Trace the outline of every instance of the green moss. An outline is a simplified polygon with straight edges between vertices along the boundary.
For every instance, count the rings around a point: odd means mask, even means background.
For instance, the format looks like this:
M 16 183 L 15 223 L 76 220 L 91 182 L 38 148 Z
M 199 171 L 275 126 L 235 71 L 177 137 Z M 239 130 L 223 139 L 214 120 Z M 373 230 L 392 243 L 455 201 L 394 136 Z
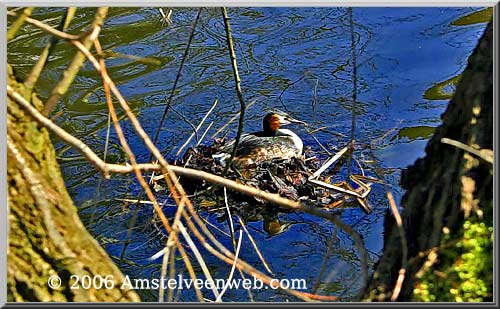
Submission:
M 440 251 L 437 264 L 425 271 L 423 276 L 419 279 L 413 292 L 415 300 L 420 301 L 474 302 L 491 301 L 492 297 L 493 267 L 493 228 L 482 222 L 465 221 L 459 234 L 462 237 L 456 242 L 455 246 L 449 247 Z M 443 241 L 443 245 L 452 241 L 448 235 Z
M 43 136 L 39 134 L 39 131 L 37 123 L 32 121 L 33 122 L 27 122 L 26 121 L 24 130 L 25 132 L 25 138 L 26 142 L 25 147 L 29 152 L 36 156 L 44 149 L 45 141 L 44 137 Z

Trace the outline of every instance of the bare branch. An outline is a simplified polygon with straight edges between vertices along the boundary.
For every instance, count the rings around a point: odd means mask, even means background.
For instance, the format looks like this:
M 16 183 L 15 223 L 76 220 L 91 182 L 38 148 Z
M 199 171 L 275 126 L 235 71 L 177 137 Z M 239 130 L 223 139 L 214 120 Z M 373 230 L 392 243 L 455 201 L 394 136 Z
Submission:
M 447 144 L 451 145 L 455 147 L 463 150 L 475 155 L 490 164 L 493 164 L 494 161 L 493 156 L 493 151 L 491 150 L 487 150 L 485 151 L 484 149 L 480 150 L 475 149 L 465 144 L 458 141 L 447 138 L 441 138 L 441 142 Z
M 235 156 L 238 145 L 243 131 L 244 125 L 245 109 L 246 109 L 241 88 L 241 82 L 239 74 L 237 65 L 236 56 L 233 44 L 229 19 L 226 8 L 222 7 L 221 9 L 222 11 L 226 33 L 226 37 L 227 43 L 229 49 L 234 78 L 235 82 L 235 86 L 238 99 L 240 103 L 240 111 L 238 128 L 232 152 L 227 164 L 224 170 L 223 174 L 225 174 L 230 166 L 230 164 Z
M 58 36 L 54 36 L 45 47 L 41 53 L 37 62 L 33 67 L 26 80 L 24 83 L 29 90 L 33 89 L 46 63 L 49 56 L 52 52 L 54 48 L 58 41 L 59 37 Z M 65 16 L 62 19 L 58 30 L 66 31 L 70 23 L 76 12 L 76 7 L 67 7 Z
M 62 39 L 69 40 L 79 40 L 81 36 L 68 34 L 62 31 L 56 29 L 38 20 L 28 17 L 25 20 L 25 21 L 50 34 L 57 36 Z M 8 12 L 7 15 L 12 16 L 18 16 L 14 13 Z
M 349 22 L 350 26 L 351 42 L 352 71 L 352 87 L 353 85 L 352 94 L 351 117 L 351 126 L 350 139 L 352 143 L 355 137 L 356 121 L 356 114 L 357 94 L 358 90 L 357 85 L 357 70 L 356 47 L 355 35 L 354 28 L 353 13 L 353 9 L 351 6 L 348 10 Z M 350 151 L 349 156 L 347 163 L 347 177 L 349 177 L 351 173 L 352 163 L 352 158 L 353 154 Z
M 7 42 L 14 38 L 20 28 L 31 14 L 34 8 L 32 7 L 28 7 L 23 10 L 23 11 L 19 17 L 12 24 L 7 32 Z M 8 15 L 12 16 L 16 16 L 16 14 L 14 13 L 8 12 Z
M 85 61 L 85 56 L 81 52 L 77 52 L 74 57 L 71 63 L 63 73 L 63 77 L 53 89 L 50 96 L 47 101 L 43 113 L 45 115 L 49 115 L 54 109 L 61 98 L 67 91 L 74 80 L 80 69 Z M 102 7 L 98 8 L 93 21 L 90 27 L 90 33 L 82 39 L 82 43 L 88 50 L 93 44 L 99 34 L 103 23 L 108 11 L 108 7 Z
M 201 127 L 206 119 L 217 105 L 218 103 L 218 99 L 215 99 L 214 102 L 211 107 L 201 120 L 198 125 L 190 136 L 184 144 L 178 150 L 176 155 L 179 156 L 184 148 L 188 145 L 191 140 L 192 140 L 193 136 L 196 136 L 196 139 L 198 143 L 200 141 L 198 137 L 198 132 Z
M 196 27 L 202 11 L 201 6 L 198 10 L 197 15 L 193 23 L 191 30 L 186 47 L 184 51 L 182 59 L 177 72 L 176 77 L 171 90 L 167 101 L 167 105 L 166 105 L 158 126 L 157 130 L 153 139 L 153 144 L 156 145 L 164 122 L 167 114 L 171 105 L 174 94 L 177 87 L 177 84 L 180 78 L 182 69 L 183 67 L 189 51 Z M 152 159 L 151 155 L 149 161 L 151 161 Z
M 110 92 L 110 82 L 111 80 L 107 72 L 104 59 L 100 59 L 100 63 L 96 63 L 95 59 L 93 59 L 93 63 L 99 67 L 102 79 L 103 79 L 103 84 L 109 111 L 121 143 L 131 162 L 133 170 L 135 173 L 137 178 L 153 205 L 155 212 L 157 213 L 165 228 L 170 234 L 171 238 L 168 238 L 175 243 L 179 251 L 192 279 L 196 281 L 196 275 L 189 259 L 184 249 L 179 241 L 178 241 L 176 233 L 171 231 L 176 231 L 176 225 L 179 220 L 178 215 L 174 221 L 173 227 L 171 227 L 161 208 L 160 208 L 156 199 L 149 186 L 142 175 L 136 161 L 135 156 L 132 151 L 126 140 L 118 120 L 118 118 L 113 105 Z M 101 44 L 99 40 L 95 40 L 95 47 L 98 52 L 102 52 Z M 196 289 L 197 298 L 202 301 L 203 297 L 200 290 Z M 182 211 L 183 204 L 178 204 L 180 211 Z M 88 52 L 87 48 L 82 50 L 83 51 Z M 169 182 L 169 186 L 171 190 L 173 189 Z M 82 48 L 84 44 L 79 43 Z M 125 106 L 128 107 L 128 106 L 125 101 Z
M 108 167 L 105 162 L 100 159 L 87 145 L 55 124 L 49 119 L 44 116 L 21 95 L 17 92 L 9 85 L 7 85 L 7 94 L 21 106 L 25 110 L 38 122 L 53 132 L 58 137 L 76 148 L 85 158 L 102 172 L 105 178 L 110 178 Z
M 387 197 L 392 211 L 395 218 L 398 229 L 400 236 L 402 248 L 402 263 L 395 286 L 393 292 L 391 296 L 391 301 L 396 301 L 400 293 L 405 276 L 408 260 L 408 250 L 406 237 L 401 216 L 398 209 L 391 191 L 387 190 Z

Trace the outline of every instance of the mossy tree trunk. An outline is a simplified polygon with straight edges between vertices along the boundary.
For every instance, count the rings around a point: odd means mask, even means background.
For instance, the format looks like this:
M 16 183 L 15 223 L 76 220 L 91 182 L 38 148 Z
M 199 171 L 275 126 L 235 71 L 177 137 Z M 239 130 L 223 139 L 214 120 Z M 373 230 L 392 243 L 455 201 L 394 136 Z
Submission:
M 124 276 L 97 242 L 86 230 L 79 218 L 77 211 L 66 189 L 49 135 L 48 131 L 37 123 L 12 100 L 7 97 L 7 141 L 8 145 L 7 170 L 9 217 L 8 249 L 7 253 L 8 265 L 8 301 L 15 302 L 66 301 L 70 302 L 113 301 L 140 301 L 134 290 L 120 289 Z M 85 275 L 113 278 L 114 284 L 108 283 L 109 288 L 71 289 L 71 285 L 76 280 L 70 280 L 71 274 L 81 278 Z M 30 94 L 21 83 L 17 82 L 9 66 L 8 84 L 40 110 L 44 107 L 35 94 Z M 52 289 L 48 286 L 49 276 L 60 276 L 62 284 L 60 288 Z
M 402 185 L 406 192 L 402 200 L 403 213 L 403 223 L 408 245 L 408 266 L 398 301 L 426 300 L 441 301 L 458 300 L 462 298 L 451 298 L 466 278 L 461 276 L 453 276 L 452 267 L 459 267 L 463 264 L 467 227 L 464 222 L 479 223 L 489 228 L 490 234 L 493 221 L 493 167 L 492 163 L 493 135 L 493 26 L 490 22 L 471 56 L 453 97 L 442 117 L 442 125 L 438 127 L 426 148 L 426 157 L 417 160 L 402 176 Z M 386 240 L 383 254 L 368 286 L 365 296 L 365 300 L 388 301 L 391 297 L 402 261 L 401 238 L 392 216 L 387 214 Z M 486 260 L 477 259 L 476 263 L 479 269 L 474 276 L 490 276 L 493 269 L 492 254 L 492 236 L 487 236 L 486 241 L 478 243 L 477 252 L 482 252 Z M 442 137 L 458 141 L 479 151 L 479 156 L 451 145 L 442 142 Z M 475 278 L 485 280 L 489 290 L 480 298 L 469 298 L 475 300 L 491 301 L 491 278 Z M 430 298 L 418 297 L 417 292 L 427 288 Z M 425 279 L 433 278 L 429 284 L 421 285 Z M 480 157 L 491 158 L 490 163 Z

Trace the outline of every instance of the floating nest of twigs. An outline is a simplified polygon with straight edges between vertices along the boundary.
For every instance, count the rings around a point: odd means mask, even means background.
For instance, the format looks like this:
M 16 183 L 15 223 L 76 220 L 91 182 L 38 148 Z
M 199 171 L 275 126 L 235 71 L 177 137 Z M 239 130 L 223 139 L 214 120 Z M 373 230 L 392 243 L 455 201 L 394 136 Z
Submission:
M 234 180 L 270 193 L 277 193 L 284 197 L 293 200 L 304 199 L 305 197 L 312 198 L 314 195 L 313 188 L 307 181 L 308 177 L 312 175 L 311 171 L 313 171 L 319 168 L 319 160 L 313 157 L 311 159 L 305 160 L 301 158 L 283 159 L 274 159 L 269 161 L 258 163 L 244 169 L 239 169 L 232 167 L 226 171 L 225 178 Z M 218 175 L 223 175 L 225 167 L 218 164 L 212 159 L 212 155 L 216 152 L 216 148 L 208 146 L 200 146 L 188 150 L 180 163 L 188 167 L 198 169 Z M 184 180 L 183 183 L 190 192 L 206 189 L 210 184 L 201 183 L 197 181 Z M 266 202 L 255 198 L 256 201 L 264 203 Z
M 175 164 L 219 175 L 270 193 L 276 193 L 283 197 L 324 208 L 352 207 L 353 202 L 360 205 L 368 214 L 371 210 L 365 200 L 371 188 L 365 181 L 373 182 L 374 179 L 360 175 L 351 175 L 348 181 L 331 182 L 338 179 L 338 172 L 346 160 L 346 155 L 353 149 L 349 144 L 327 160 L 323 161 L 310 149 L 305 148 L 303 156 L 285 160 L 277 159 L 255 164 L 248 168 L 242 169 L 232 167 L 227 170 L 213 159 L 213 155 L 217 153 L 220 146 L 217 142 L 211 146 L 203 145 L 188 149 L 182 158 Z M 264 205 L 268 209 L 274 207 L 264 200 L 257 197 L 252 197 L 228 190 L 224 193 L 224 188 L 215 186 L 211 183 L 187 178 L 181 178 L 182 185 L 200 207 L 211 210 L 224 209 L 227 203 L 234 208 L 240 205 Z M 162 187 L 157 184 L 157 189 Z

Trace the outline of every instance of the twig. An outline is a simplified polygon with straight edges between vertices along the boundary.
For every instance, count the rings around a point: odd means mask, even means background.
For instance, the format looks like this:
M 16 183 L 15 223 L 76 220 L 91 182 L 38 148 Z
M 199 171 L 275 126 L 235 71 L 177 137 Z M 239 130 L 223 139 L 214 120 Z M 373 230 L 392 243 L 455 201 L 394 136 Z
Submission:
M 234 248 L 236 248 L 235 232 L 233 222 L 232 217 L 229 206 L 228 201 L 227 190 L 225 186 L 223 189 L 224 193 L 225 209 L 227 213 L 228 223 L 229 221 L 230 232 L 231 238 L 233 245 Z
M 81 39 L 79 35 L 74 35 L 68 34 L 62 31 L 60 31 L 38 20 L 28 17 L 26 17 L 25 21 L 50 34 L 55 35 L 63 39 L 68 40 L 77 40 Z M 17 16 L 17 14 L 13 13 L 7 12 L 7 15 L 12 16 Z
M 238 243 L 235 250 L 234 261 L 229 275 L 227 279 L 226 280 L 226 284 L 216 300 L 216 302 L 221 302 L 223 296 L 227 290 L 231 283 L 230 281 L 232 280 L 234 272 L 238 259 L 242 241 L 242 230 L 240 230 L 239 236 Z
M 405 273 L 407 268 L 408 258 L 408 251 L 407 242 L 401 216 L 398 209 L 391 191 L 387 189 L 387 197 L 392 211 L 395 218 L 398 229 L 400 236 L 402 248 L 402 265 L 399 271 L 398 277 L 394 288 L 391 297 L 391 301 L 396 301 L 399 295 L 405 277 Z
M 329 128 L 325 126 L 324 126 L 311 131 L 310 133 L 314 133 L 318 131 L 319 131 L 330 134 L 336 136 L 344 138 L 347 138 L 347 136 L 341 133 L 330 131 L 325 129 Z
M 359 197 L 355 197 L 357 202 L 359 204 L 366 214 L 370 214 L 372 210 L 371 209 L 367 203 L 365 202 L 363 198 Z M 362 184 L 362 186 L 360 181 L 355 181 L 351 176 L 350 179 L 357 183 L 359 185 L 365 190 L 362 195 L 362 196 L 366 197 L 369 193 L 371 190 L 372 189 L 364 184 Z M 353 190 L 352 186 L 346 180 L 346 185 L 348 189 Z
M 108 117 L 107 121 L 106 132 L 105 143 L 103 153 L 103 161 L 106 161 L 108 150 L 110 137 L 111 125 L 111 114 L 108 110 Z
M 28 90 L 31 91 L 35 85 L 49 57 L 56 45 L 59 39 L 57 36 L 53 36 L 40 55 L 38 61 L 33 67 L 26 80 L 24 83 Z M 76 11 L 76 7 L 69 7 L 66 9 L 66 13 L 62 19 L 57 29 L 64 32 L 68 29 L 69 24 L 74 16 Z
M 145 204 L 151 205 L 154 204 L 150 201 L 145 200 L 133 199 L 118 198 L 115 200 L 126 202 L 132 203 Z M 158 205 L 163 206 L 168 205 L 165 203 L 158 202 Z
M 288 88 L 297 83 L 303 79 L 308 75 L 306 74 L 305 74 L 300 77 L 300 78 L 289 84 L 283 89 L 278 97 L 280 100 L 281 102 L 281 99 L 284 93 Z M 287 110 L 286 106 L 282 104 L 286 111 Z
M 187 58 L 196 27 L 202 11 L 201 6 L 198 10 L 197 15 L 193 23 L 185 50 L 184 51 L 182 59 L 177 72 L 176 77 L 172 86 L 169 97 L 161 118 L 153 140 L 153 144 L 156 145 L 158 141 L 159 136 L 168 112 L 171 106 L 172 101 L 178 82 L 180 78 L 182 69 Z M 151 154 L 148 161 L 152 161 L 152 156 Z
M 143 139 L 151 152 L 148 161 L 152 161 L 153 156 L 157 158 L 156 162 L 160 161 L 161 165 L 165 168 L 168 164 L 161 155 L 155 145 L 157 144 L 162 127 L 169 109 L 171 105 L 174 94 L 177 87 L 177 84 L 180 78 L 182 69 L 188 54 L 198 21 L 202 10 L 201 6 L 198 10 L 196 18 L 193 23 L 186 47 L 184 51 L 182 59 L 177 72 L 175 80 L 173 85 L 166 105 L 159 124 L 152 142 L 141 126 L 134 115 L 130 111 L 128 105 L 115 86 L 115 93 L 121 105 L 126 111 L 129 118 L 132 122 L 136 130 Z M 177 194 L 176 187 L 177 183 L 173 184 L 172 182 L 178 182 L 175 179 L 175 175 L 170 174 L 170 180 L 166 179 L 169 188 L 172 194 Z M 183 206 L 178 209 L 178 214 L 183 211 L 184 204 L 181 205 Z M 197 288 L 196 292 L 199 299 L 201 294 Z M 89 52 L 87 56 L 90 60 L 92 56 Z M 149 181 L 152 181 L 153 174 Z M 97 66 L 96 70 L 100 70 Z M 175 218 L 178 218 L 177 213 Z M 178 232 L 175 228 L 176 233 Z
M 203 272 L 206 277 L 207 281 L 215 282 L 212 277 L 204 261 L 204 260 L 196 246 L 187 232 L 185 228 L 181 222 L 179 222 L 178 226 L 179 230 L 189 244 L 189 247 L 193 252 L 199 262 Z M 215 285 L 213 283 L 211 286 L 215 297 L 218 298 L 220 295 Z
M 227 45 L 228 45 L 235 83 L 235 86 L 238 99 L 240 103 L 240 108 L 239 121 L 237 133 L 231 154 L 222 175 L 225 175 L 230 166 L 232 161 L 236 154 L 237 149 L 243 130 L 244 126 L 245 110 L 246 109 L 241 88 L 241 82 L 238 70 L 235 51 L 234 49 L 230 26 L 229 19 L 226 8 L 222 7 L 221 9 L 224 21 L 225 30 L 226 34 Z
M 323 275 L 326 270 L 327 263 L 333 249 L 333 245 L 334 241 L 337 237 L 337 228 L 333 230 L 331 239 L 328 243 L 327 251 L 323 259 L 319 274 L 315 284 L 312 290 L 313 293 L 316 293 L 320 286 Z
M 162 24 L 164 24 L 171 25 L 172 23 L 171 17 L 172 11 L 172 9 L 169 9 L 167 14 L 166 15 L 162 8 L 158 8 L 159 11 L 162 16 L 161 21 L 162 19 Z
M 364 197 L 360 194 L 354 191 L 347 189 L 328 183 L 314 179 L 310 179 L 307 181 L 321 187 L 344 193 L 344 194 L 351 195 L 351 196 L 363 198 Z
M 331 155 L 331 152 L 319 141 L 317 137 L 309 132 L 308 132 L 311 136 L 323 150 L 327 155 Z
M 215 99 L 214 102 L 211 107 L 202 119 L 198 125 L 194 130 L 193 132 L 184 144 L 178 150 L 176 155 L 179 156 L 182 151 L 189 143 L 195 134 L 196 136 L 197 143 L 199 140 L 197 135 L 199 130 L 203 124 L 204 122 L 211 113 L 218 103 L 218 99 Z
M 172 111 L 180 117 L 182 118 L 182 120 L 190 126 L 193 132 L 193 134 L 195 134 L 197 135 L 197 130 L 193 123 L 185 116 L 180 112 L 178 111 L 173 107 L 171 107 Z M 198 139 L 197 137 L 195 138 Z
M 153 204 L 153 208 L 158 215 L 165 228 L 171 235 L 171 240 L 174 241 L 177 246 L 188 271 L 192 279 L 195 280 L 196 276 L 190 262 L 184 249 L 176 237 L 176 233 L 172 233 L 172 231 L 178 231 L 175 229 L 176 225 L 180 218 L 177 215 L 172 228 L 157 202 L 150 188 L 142 176 L 139 168 L 136 162 L 135 157 L 128 144 L 123 133 L 120 125 L 111 99 L 110 88 L 111 88 L 122 104 L 122 106 L 133 123 L 137 125 L 137 119 L 130 115 L 131 113 L 130 109 L 112 82 L 107 73 L 104 59 L 100 59 L 100 64 L 94 58 L 92 62 L 97 65 L 96 69 L 100 72 L 103 80 L 104 91 L 106 96 L 106 101 L 119 139 L 132 164 L 132 167 L 137 179 L 148 197 Z M 102 52 L 101 46 L 99 40 L 95 40 L 95 46 L 98 52 Z M 80 46 L 82 52 L 88 52 L 80 42 L 73 42 L 78 46 Z M 199 300 L 204 299 L 200 291 L 196 290 L 196 295 Z M 131 225 L 136 223 L 134 222 L 138 212 L 135 212 Z M 183 203 L 178 204 L 180 211 L 183 209 Z M 170 187 L 172 190 L 171 183 L 168 183 Z M 125 251 L 122 251 L 122 255 L 126 252 Z
M 174 278 L 175 274 L 175 247 L 169 252 L 171 253 L 170 262 L 169 275 L 169 279 L 172 280 Z M 172 302 L 173 298 L 173 290 L 175 289 L 169 289 L 168 292 L 168 302 Z
M 267 271 L 272 275 L 274 275 L 274 274 L 269 266 L 261 252 L 258 247 L 255 241 L 249 232 L 245 225 L 245 224 L 241 218 L 242 217 L 237 216 L 238 220 L 239 218 L 240 225 L 246 233 L 259 258 L 262 262 Z
M 349 145 L 347 146 L 346 146 L 339 151 L 322 165 L 314 174 L 309 177 L 309 180 L 317 178 L 323 172 L 327 169 L 333 164 L 341 157 L 343 156 L 345 152 L 349 149 Z
M 313 113 L 315 112 L 315 108 L 317 103 L 317 89 L 319 81 L 319 80 L 320 79 L 316 78 L 315 86 L 314 86 L 312 94 L 312 107 Z
M 447 138 L 441 138 L 441 142 L 447 144 L 451 145 L 465 151 L 475 155 L 488 163 L 493 165 L 494 161 L 493 156 L 493 151 L 489 150 L 488 152 L 484 152 L 484 150 L 478 150 L 458 141 Z
M 213 125 L 215 123 L 212 121 L 207 127 L 198 141 L 197 140 L 196 147 L 198 147 L 199 146 Z M 190 154 L 188 158 L 184 164 L 184 167 L 186 167 L 189 163 L 192 158 L 192 154 Z M 163 175 L 161 175 L 152 179 L 156 179 L 155 180 L 163 178 Z
M 20 15 L 11 25 L 7 32 L 7 42 L 14 38 L 20 28 L 31 14 L 34 8 L 32 7 L 26 7 Z M 11 14 L 7 14 L 11 16 L 13 15 Z M 14 16 L 17 14 L 13 14 Z
M 350 139 L 352 143 L 355 137 L 356 121 L 356 114 L 357 92 L 357 73 L 356 50 L 356 45 L 354 29 L 353 12 L 352 6 L 348 10 L 350 28 L 351 38 L 351 46 L 352 68 L 352 82 L 353 86 L 352 95 L 351 120 L 351 128 Z M 352 164 L 352 153 L 349 153 L 349 158 L 347 162 L 347 176 L 350 176 L 351 172 Z
M 160 280 L 162 282 L 163 282 L 165 277 L 166 277 L 167 265 L 169 263 L 170 253 L 170 248 L 174 245 L 174 241 L 171 241 L 169 237 L 165 244 L 164 252 L 161 269 Z M 164 285 L 160 283 L 158 300 L 160 303 L 164 301 Z
M 214 133 L 211 137 L 213 139 L 218 135 L 233 122 L 239 117 L 240 113 L 239 110 L 229 121 L 225 122 L 225 124 Z M 257 101 L 258 100 L 253 100 L 246 106 L 246 110 L 250 109 Z
M 213 228 L 219 232 L 223 235 L 229 238 L 231 238 L 231 235 L 230 235 L 226 232 L 222 230 L 222 229 L 218 227 L 214 224 L 209 221 L 205 218 L 201 216 L 200 217 L 204 222 L 206 224 Z
M 207 127 L 196 144 L 196 146 L 199 146 L 204 139 L 211 128 L 213 126 L 214 122 L 212 121 Z
M 365 172 L 360 162 L 355 158 L 353 158 L 356 163 L 361 171 L 363 177 L 364 175 L 365 177 Z M 352 176 L 354 176 L 353 174 Z
M 61 98 L 68 90 L 86 59 L 83 53 L 77 51 L 72 61 L 63 74 L 63 78 L 59 82 L 53 89 L 45 105 L 43 112 L 44 115 L 49 115 L 54 109 Z M 98 8 L 93 21 L 90 26 L 89 30 L 89 34 L 84 37 L 81 42 L 86 49 L 90 49 L 100 32 L 103 23 L 108 11 L 108 7 L 101 7 Z

